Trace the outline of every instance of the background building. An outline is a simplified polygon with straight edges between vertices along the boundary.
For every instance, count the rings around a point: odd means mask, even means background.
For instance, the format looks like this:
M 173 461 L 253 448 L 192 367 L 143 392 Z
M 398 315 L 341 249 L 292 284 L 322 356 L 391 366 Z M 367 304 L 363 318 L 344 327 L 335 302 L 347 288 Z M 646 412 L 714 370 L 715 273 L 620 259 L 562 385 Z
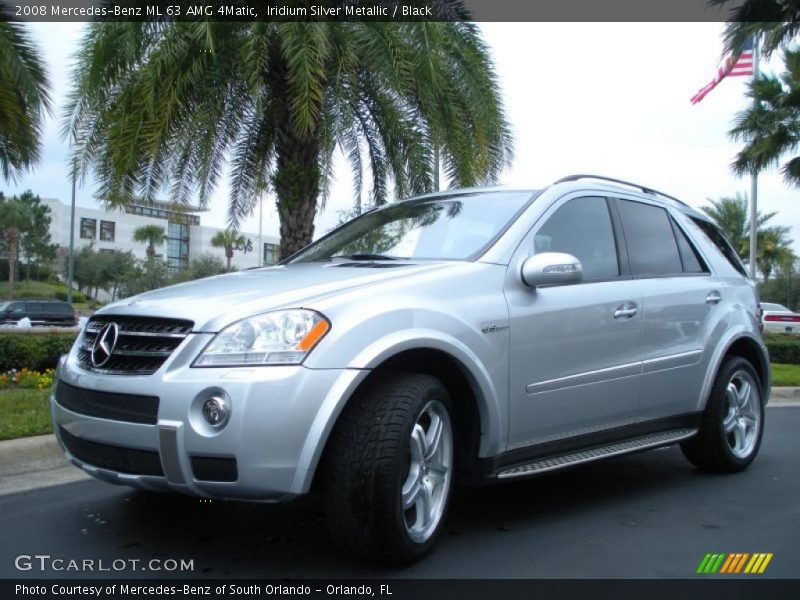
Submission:
M 205 253 L 215 254 L 225 259 L 224 248 L 216 248 L 211 245 L 211 240 L 220 229 L 201 225 L 198 213 L 204 210 L 194 206 L 184 207 L 178 210 L 168 202 L 155 201 L 131 204 L 123 210 L 112 210 L 75 206 L 75 249 L 90 245 L 98 251 L 111 250 L 131 251 L 137 258 L 146 259 L 146 244 L 133 241 L 134 230 L 145 225 L 157 225 L 163 228 L 167 237 L 163 245 L 156 247 L 157 257 L 167 261 L 171 271 L 175 272 L 188 265 L 189 261 Z M 50 233 L 52 242 L 65 247 L 69 247 L 70 206 L 52 198 L 43 198 L 42 202 L 50 208 Z M 234 251 L 233 264 L 238 270 L 259 266 L 258 234 L 240 232 L 248 242 L 246 249 Z M 261 251 L 264 265 L 276 264 L 279 254 L 279 238 L 263 234 Z

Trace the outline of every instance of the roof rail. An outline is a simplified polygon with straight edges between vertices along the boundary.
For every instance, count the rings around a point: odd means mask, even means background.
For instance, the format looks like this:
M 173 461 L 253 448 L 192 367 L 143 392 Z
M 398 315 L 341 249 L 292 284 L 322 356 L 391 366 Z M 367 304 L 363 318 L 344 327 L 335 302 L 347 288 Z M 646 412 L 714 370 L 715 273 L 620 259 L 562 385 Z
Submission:
M 672 196 L 649 187 L 619 179 L 604 176 L 588 174 L 574 174 L 562 178 L 553 183 L 553 184 L 582 180 L 580 179 L 592 179 L 611 182 L 620 184 L 635 188 L 640 190 L 644 193 L 661 196 L 677 202 L 682 205 L 689 207 L 686 203 Z

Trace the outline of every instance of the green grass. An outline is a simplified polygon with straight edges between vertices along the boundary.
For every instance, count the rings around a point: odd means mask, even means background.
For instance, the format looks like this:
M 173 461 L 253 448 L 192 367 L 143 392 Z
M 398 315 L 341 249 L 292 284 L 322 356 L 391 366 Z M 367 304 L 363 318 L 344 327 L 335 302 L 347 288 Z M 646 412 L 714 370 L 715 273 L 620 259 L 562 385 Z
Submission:
M 772 386 L 800 386 L 800 365 L 780 364 L 772 363 Z
M 66 285 L 52 282 L 24 280 L 17 282 L 15 297 L 18 299 L 27 298 L 55 298 L 57 292 L 61 292 L 66 293 L 67 288 Z M 0 298 L 10 298 L 10 288 L 8 282 L 0 282 Z
M 52 433 L 52 427 L 48 402 L 50 389 L 40 390 L 16 389 L 14 390 L 0 390 L 0 412 L 3 416 L 0 420 L 0 440 L 7 440 L 30 436 Z

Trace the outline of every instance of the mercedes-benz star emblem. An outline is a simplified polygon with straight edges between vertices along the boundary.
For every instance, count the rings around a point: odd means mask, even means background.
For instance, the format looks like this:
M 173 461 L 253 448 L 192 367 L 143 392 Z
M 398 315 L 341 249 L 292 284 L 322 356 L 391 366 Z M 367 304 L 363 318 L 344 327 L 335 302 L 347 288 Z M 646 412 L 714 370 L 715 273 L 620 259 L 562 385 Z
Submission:
M 107 363 L 110 359 L 118 338 L 118 327 L 116 323 L 110 322 L 103 326 L 99 331 L 92 347 L 91 356 L 91 362 L 94 367 L 101 367 Z

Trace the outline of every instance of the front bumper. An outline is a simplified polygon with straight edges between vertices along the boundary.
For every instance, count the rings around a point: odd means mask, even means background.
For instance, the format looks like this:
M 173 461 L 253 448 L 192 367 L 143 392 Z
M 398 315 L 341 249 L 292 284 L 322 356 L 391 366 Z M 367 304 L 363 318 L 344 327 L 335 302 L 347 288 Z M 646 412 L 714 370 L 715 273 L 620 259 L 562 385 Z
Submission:
M 148 376 L 125 376 L 94 373 L 78 367 L 74 350 L 59 365 L 50 402 L 56 437 L 72 463 L 101 480 L 152 490 L 170 490 L 209 498 L 281 501 L 308 491 L 327 436 L 344 403 L 369 371 L 354 369 L 311 369 L 301 366 L 278 366 L 243 368 L 190 368 L 191 361 L 210 339 L 212 334 L 190 334 L 156 373 Z M 102 418 L 71 405 L 71 410 L 60 404 L 56 396 L 59 380 L 78 389 L 158 398 L 158 409 L 151 422 L 133 422 L 125 417 Z M 203 420 L 202 405 L 211 394 L 225 393 L 231 404 L 230 420 L 217 432 Z M 201 465 L 223 465 L 223 475 L 217 478 Z M 227 465 L 235 464 L 233 475 Z

